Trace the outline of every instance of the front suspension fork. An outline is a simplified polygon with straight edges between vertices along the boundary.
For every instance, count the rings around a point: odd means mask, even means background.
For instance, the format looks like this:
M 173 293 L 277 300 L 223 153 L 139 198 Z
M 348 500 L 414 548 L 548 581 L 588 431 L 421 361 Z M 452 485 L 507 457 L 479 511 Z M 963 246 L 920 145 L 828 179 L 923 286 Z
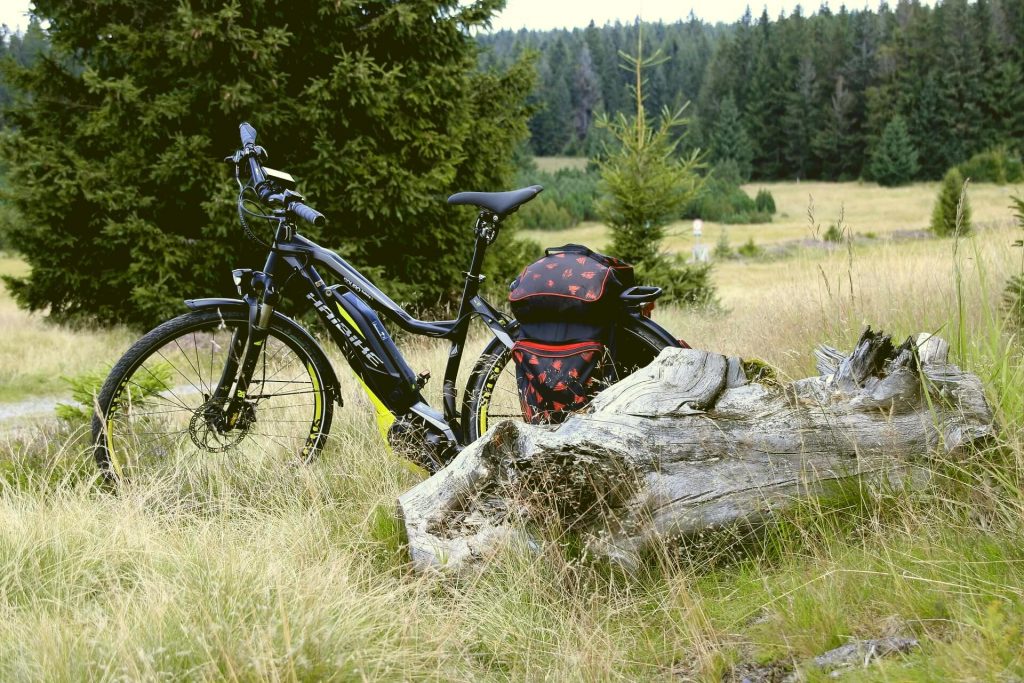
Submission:
M 245 407 L 253 375 L 262 355 L 274 312 L 274 305 L 280 297 L 273 288 L 269 277 L 262 273 L 244 273 L 245 282 L 238 285 L 243 291 L 243 298 L 249 306 L 249 316 L 247 329 L 235 329 L 231 339 L 229 352 L 219 381 L 208 403 L 211 413 L 208 417 L 216 419 L 220 431 L 229 431 L 237 425 Z M 256 294 L 256 288 L 262 289 L 262 297 Z

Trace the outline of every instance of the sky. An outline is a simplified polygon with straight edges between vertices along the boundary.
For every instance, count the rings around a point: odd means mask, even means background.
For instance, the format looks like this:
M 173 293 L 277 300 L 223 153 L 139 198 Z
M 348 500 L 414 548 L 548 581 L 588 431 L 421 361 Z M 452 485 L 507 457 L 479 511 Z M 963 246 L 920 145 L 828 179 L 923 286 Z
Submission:
M 0 24 L 4 24 L 13 29 L 19 27 L 24 28 L 28 22 L 26 14 L 30 3 L 28 0 L 0 0 Z
M 756 17 L 765 6 L 773 20 L 784 9 L 788 15 L 799 1 L 792 0 L 678 0 L 508 0 L 506 8 L 493 22 L 493 29 L 518 29 L 524 27 L 539 29 L 584 27 L 593 19 L 597 25 L 615 21 L 632 22 L 638 15 L 645 20 L 670 22 L 686 18 L 691 10 L 700 18 L 710 23 L 723 22 L 730 23 L 740 19 L 748 3 Z M 0 0 L 0 22 L 12 28 L 26 26 L 30 0 Z M 806 13 L 816 10 L 821 3 L 817 0 L 806 0 L 803 4 Z M 848 0 L 847 5 L 850 9 L 863 7 L 863 0 Z M 837 7 L 842 4 L 842 0 L 832 0 L 831 4 Z

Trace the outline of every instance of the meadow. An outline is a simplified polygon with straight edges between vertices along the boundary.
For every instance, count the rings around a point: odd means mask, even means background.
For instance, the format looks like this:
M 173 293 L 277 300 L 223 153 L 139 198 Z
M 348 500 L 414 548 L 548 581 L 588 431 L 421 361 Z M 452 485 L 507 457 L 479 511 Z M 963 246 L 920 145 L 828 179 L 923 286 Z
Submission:
M 840 183 L 811 181 L 756 183 L 742 186 L 751 198 L 762 188 L 769 190 L 775 199 L 777 211 L 771 223 L 747 225 L 728 225 L 704 220 L 702 242 L 713 248 L 724 233 L 733 249 L 750 240 L 760 247 L 773 247 L 804 240 L 820 239 L 832 223 L 865 239 L 895 236 L 927 229 L 939 183 L 924 182 L 896 188 L 882 188 L 874 183 L 857 181 Z M 974 224 L 979 228 L 1006 227 L 1012 224 L 1012 213 L 1008 208 L 1011 196 L 1024 194 L 1024 186 L 985 184 L 974 184 L 970 190 Z M 570 229 L 553 233 L 541 230 L 524 231 L 526 236 L 546 244 L 556 239 L 585 244 L 598 249 L 608 245 L 609 237 L 606 226 L 595 222 L 584 222 Z M 689 254 L 694 243 L 691 221 L 678 221 L 667 227 L 666 250 Z M 567 168 L 568 160 L 558 157 L 547 157 L 543 165 L 547 168 Z
M 781 217 L 772 225 L 728 228 L 735 245 L 747 237 L 779 242 L 807 238 L 806 196 L 811 185 L 822 223 L 843 204 L 848 225 L 879 236 L 833 249 L 803 247 L 769 260 L 727 261 L 714 267 L 721 305 L 707 312 L 658 307 L 656 320 L 697 347 L 764 359 L 790 379 L 813 373 L 812 347 L 822 342 L 848 350 L 867 323 L 902 337 L 922 331 L 936 332 L 951 342 L 955 361 L 981 376 L 1003 429 L 997 442 L 957 463 L 929 453 L 935 475 L 924 488 L 904 491 L 864 486 L 801 505 L 756 529 L 730 529 L 685 542 L 669 541 L 634 574 L 586 560 L 551 536 L 538 555 L 511 549 L 475 573 L 461 576 L 412 574 L 403 553 L 394 500 L 424 475 L 388 453 L 379 441 L 368 406 L 337 356 L 346 404 L 336 415 L 333 439 L 320 461 L 306 467 L 283 466 L 249 454 L 178 463 L 113 495 L 97 486 L 83 427 L 56 422 L 48 413 L 0 421 L 0 679 L 99 680 L 739 680 L 743 671 L 795 672 L 796 680 L 832 680 L 808 660 L 853 638 L 912 635 L 921 645 L 909 653 L 845 673 L 844 681 L 1022 680 L 1024 674 L 1024 359 L 1020 338 L 1003 319 L 997 304 L 1003 281 L 1022 267 L 1006 200 L 1014 188 L 974 187 L 970 194 L 981 230 L 963 239 L 886 240 L 885 233 L 925 226 L 935 188 L 927 184 L 888 193 L 867 185 L 772 184 Z M 133 337 L 128 330 L 64 330 L 18 310 L 0 293 L 0 407 L 61 393 L 59 375 L 95 370 L 116 359 Z M 413 368 L 443 375 L 445 347 L 417 340 L 406 346 Z M 599 247 L 604 228 L 587 225 L 564 234 L 544 233 L 543 242 L 583 241 Z M 15 257 L 0 261 L 4 273 L 25 268 Z

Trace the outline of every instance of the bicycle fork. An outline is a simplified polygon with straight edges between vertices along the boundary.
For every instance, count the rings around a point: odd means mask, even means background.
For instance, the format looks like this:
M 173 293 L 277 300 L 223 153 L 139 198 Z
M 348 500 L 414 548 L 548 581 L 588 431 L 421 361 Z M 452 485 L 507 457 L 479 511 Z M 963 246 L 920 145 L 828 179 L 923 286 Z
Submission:
M 235 329 L 230 342 L 230 349 L 218 383 L 206 404 L 206 419 L 221 433 L 237 428 L 245 428 L 253 418 L 250 407 L 252 400 L 249 390 L 253 375 L 261 357 L 265 342 L 268 336 L 275 305 L 281 297 L 274 287 L 272 278 L 267 273 L 245 269 L 233 270 L 233 277 L 243 299 L 249 305 L 249 318 L 246 330 Z

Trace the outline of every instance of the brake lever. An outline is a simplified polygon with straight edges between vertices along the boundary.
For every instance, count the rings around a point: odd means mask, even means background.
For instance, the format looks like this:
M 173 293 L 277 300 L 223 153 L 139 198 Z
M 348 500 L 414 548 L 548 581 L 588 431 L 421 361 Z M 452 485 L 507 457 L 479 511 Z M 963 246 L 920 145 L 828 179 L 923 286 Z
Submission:
M 250 156 L 255 155 L 261 164 L 269 159 L 269 155 L 264 147 L 260 146 L 254 146 L 248 149 L 237 150 L 230 156 L 224 158 L 224 162 L 238 165 Z

